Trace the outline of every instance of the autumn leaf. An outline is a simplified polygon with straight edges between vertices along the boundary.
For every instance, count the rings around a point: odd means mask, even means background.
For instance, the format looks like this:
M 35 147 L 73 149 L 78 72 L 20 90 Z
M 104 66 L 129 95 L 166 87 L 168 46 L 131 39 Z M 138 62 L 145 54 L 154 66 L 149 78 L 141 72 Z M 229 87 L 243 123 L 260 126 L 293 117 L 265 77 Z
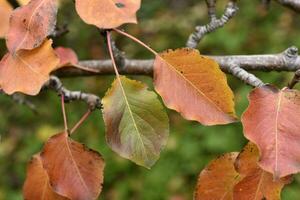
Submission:
M 17 0 L 17 2 L 21 5 L 25 5 L 29 3 L 31 1 L 29 0 Z
M 0 0 L 0 15 L 1 19 L 0 22 L 0 38 L 4 38 L 6 35 L 8 31 L 9 25 L 9 19 L 13 9 L 11 5 L 6 1 L 8 0 Z
M 228 153 L 214 160 L 200 173 L 195 191 L 194 196 L 194 200 L 232 200 L 233 196 L 233 188 L 235 184 L 239 181 L 241 177 L 239 175 L 235 170 L 234 165 L 235 160 L 238 154 L 239 153 Z
M 102 101 L 104 109 L 103 110 L 103 114 L 106 127 L 106 138 L 109 145 L 113 150 L 122 156 L 140 165 L 150 168 L 156 161 L 159 157 L 160 152 L 166 144 L 169 132 L 168 117 L 164 110 L 155 93 L 147 90 L 147 86 L 140 82 L 128 79 L 124 76 L 119 76 L 114 82 L 110 90 L 106 94 Z
M 118 27 L 125 23 L 137 23 L 136 14 L 140 7 L 141 0 L 88 0 L 90 1 L 84 0 L 76 0 L 76 8 L 77 12 L 84 22 L 88 24 L 94 25 L 102 29 L 109 29 Z
M 103 178 L 104 162 L 100 154 L 95 151 L 88 149 L 83 145 L 74 141 L 65 133 L 60 133 L 50 138 L 45 145 L 42 153 L 41 154 L 43 165 L 48 175 L 52 186 L 55 192 L 71 199 L 82 200 L 90 200 L 97 199 L 102 189 Z
M 274 181 L 272 174 L 263 170 L 259 167 L 257 163 L 259 159 L 259 151 L 257 147 L 252 143 L 248 143 L 244 148 L 237 158 L 235 162 L 235 166 L 237 171 L 244 177 L 239 183 L 235 185 L 234 190 L 234 200 L 253 200 L 257 199 L 280 200 L 280 194 L 282 189 L 284 185 L 290 183 L 291 177 L 284 178 Z
M 249 96 L 250 104 L 242 117 L 242 122 L 244 129 L 244 134 L 249 140 L 257 145 L 260 151 L 260 155 L 259 166 L 263 169 L 273 174 L 276 179 L 292 174 L 296 173 L 300 171 L 300 91 L 285 88 L 280 90 L 272 86 L 268 85 L 253 90 Z
M 23 195 L 24 199 L 29 200 L 68 200 L 68 198 L 59 195 L 53 191 L 50 185 L 48 176 L 46 172 L 43 167 L 41 159 L 39 154 L 35 155 L 34 155 L 28 165 L 27 170 L 27 175 L 23 188 Z
M 227 124 L 236 121 L 236 117 L 234 109 L 233 93 L 227 84 L 226 76 L 220 69 L 217 63 L 213 60 L 207 57 L 201 56 L 197 50 L 185 48 L 186 49 L 178 49 L 174 51 L 171 50 L 157 55 L 154 64 L 154 83 L 156 91 L 161 95 L 165 104 L 168 108 L 173 109 L 181 113 L 183 117 L 189 120 L 195 120 L 205 125 Z
M 16 92 L 21 92 L 30 95 L 34 95 L 38 94 L 41 88 L 46 81 L 48 81 L 50 72 L 56 69 L 59 63 L 59 60 L 56 56 L 54 51 L 51 46 L 53 40 L 48 40 L 43 43 L 43 45 L 33 50 L 20 50 L 15 56 L 9 53 L 5 55 L 2 59 L 0 63 L 0 86 L 3 91 L 8 94 L 12 94 Z
M 31 1 L 29 0 L 17 0 L 17 2 L 21 5 L 25 5 L 29 3 Z M 56 0 L 59 6 L 62 2 L 63 3 L 62 1 L 64 0 Z
M 59 59 L 60 59 L 60 63 L 59 66 L 61 67 L 69 65 L 77 65 L 78 63 L 78 58 L 76 54 L 72 49 L 68 48 L 61 47 L 57 47 L 56 49 L 55 47 L 55 52 Z
M 7 35 L 7 39 L 6 43 L 9 50 L 14 55 L 18 50 L 23 49 L 30 50 L 40 46 L 47 37 L 55 30 L 57 10 L 57 4 L 55 0 L 31 0 L 28 4 L 17 9 L 13 11 L 10 20 L 10 27 Z

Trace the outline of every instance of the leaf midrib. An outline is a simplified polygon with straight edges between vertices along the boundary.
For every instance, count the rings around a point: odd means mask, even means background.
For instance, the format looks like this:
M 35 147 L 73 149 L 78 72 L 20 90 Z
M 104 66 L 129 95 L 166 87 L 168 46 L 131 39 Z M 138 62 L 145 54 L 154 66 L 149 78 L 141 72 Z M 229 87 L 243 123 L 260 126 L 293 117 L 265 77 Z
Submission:
M 255 195 L 254 200 L 257 200 L 258 195 L 260 190 L 260 186 L 261 187 L 265 172 L 262 170 L 260 171 L 262 171 L 260 177 L 258 185 L 256 191 Z
M 282 90 L 280 90 L 278 99 L 277 104 L 276 114 L 275 121 L 275 167 L 274 171 L 277 177 L 278 169 L 278 122 L 279 114 L 281 106 L 282 98 L 282 92 L 283 94 Z
M 176 74 L 180 76 L 187 82 L 199 93 L 204 97 L 211 103 L 221 112 L 226 114 L 228 114 L 224 111 L 214 102 L 199 89 L 189 80 L 174 67 L 173 66 L 173 65 L 159 55 L 158 55 L 161 59 L 165 61 L 169 67 L 171 69 L 176 72 Z M 232 115 L 231 117 L 233 117 Z
M 143 155 L 144 154 L 147 160 L 147 156 L 145 146 L 141 137 L 141 134 L 136 124 L 136 122 L 133 115 L 128 99 L 126 95 L 125 90 L 123 86 L 122 81 L 119 75 L 117 75 L 117 78 L 120 85 L 121 89 L 125 102 L 127 109 L 128 107 L 129 113 L 129 114 L 133 122 L 134 126 L 135 129 L 138 134 L 137 133 L 140 142 L 141 142 L 143 151 Z
M 66 135 L 64 135 L 65 139 L 63 140 L 65 140 L 68 152 L 71 158 L 71 160 L 74 166 L 75 170 L 79 177 L 80 181 L 84 187 L 87 192 L 89 193 L 89 190 L 86 184 L 85 183 L 85 182 L 77 166 L 77 164 L 74 158 L 69 145 L 68 140 L 68 136 Z
M 32 19 L 35 13 L 42 5 L 45 1 L 46 0 L 42 0 L 38 6 L 33 10 L 32 15 L 31 15 L 28 23 L 26 27 L 26 32 L 24 37 L 23 38 L 23 39 L 15 49 L 16 50 L 24 43 L 25 39 L 26 38 L 28 37 L 29 30 L 28 32 L 30 25 L 31 27 Z

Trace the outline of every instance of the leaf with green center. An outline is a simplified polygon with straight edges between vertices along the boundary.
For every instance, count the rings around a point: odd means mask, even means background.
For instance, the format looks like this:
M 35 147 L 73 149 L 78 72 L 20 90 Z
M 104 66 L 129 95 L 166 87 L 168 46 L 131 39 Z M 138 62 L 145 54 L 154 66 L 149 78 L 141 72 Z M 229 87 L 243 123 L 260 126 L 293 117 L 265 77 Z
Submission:
M 160 152 L 165 145 L 166 144 L 169 132 L 168 117 L 164 110 L 162 105 L 157 98 L 157 96 L 154 92 L 147 90 L 147 86 L 140 82 L 128 79 L 124 76 L 119 76 L 114 82 L 111 89 L 107 93 L 102 101 L 104 109 L 103 110 L 104 119 L 106 127 L 106 138 L 109 145 L 112 149 L 123 157 L 131 160 L 139 165 L 149 168 L 154 164 L 159 157 Z

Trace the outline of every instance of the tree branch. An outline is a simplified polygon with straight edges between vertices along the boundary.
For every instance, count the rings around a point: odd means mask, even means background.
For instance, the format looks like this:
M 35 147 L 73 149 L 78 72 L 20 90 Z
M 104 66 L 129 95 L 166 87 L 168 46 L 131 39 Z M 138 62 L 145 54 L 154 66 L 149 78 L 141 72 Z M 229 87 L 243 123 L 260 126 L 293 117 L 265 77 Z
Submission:
M 221 68 L 224 72 L 233 74 L 233 75 L 251 85 L 256 87 L 261 84 L 261 83 L 250 74 L 246 71 L 295 71 L 300 68 L 300 58 L 298 55 L 298 49 L 295 47 L 291 47 L 283 52 L 278 54 L 260 55 L 244 55 L 222 56 L 207 56 L 212 58 L 218 62 Z M 73 67 L 69 67 L 63 68 L 55 72 L 56 75 L 62 77 L 90 76 L 101 75 L 110 75 L 114 74 L 113 66 L 110 60 L 90 60 L 79 62 L 79 65 L 96 72 L 87 71 Z M 123 68 L 119 69 L 120 74 L 143 75 L 152 76 L 153 72 L 153 59 L 143 60 L 132 60 L 126 59 L 125 64 Z M 244 72 L 247 72 L 247 76 Z M 243 68 L 243 73 L 241 70 Z
M 101 102 L 99 97 L 93 94 L 90 94 L 79 91 L 71 91 L 65 88 L 59 78 L 55 76 L 51 76 L 48 82 L 44 85 L 43 89 L 49 88 L 47 89 L 52 89 L 57 92 L 58 95 L 64 94 L 64 100 L 65 102 L 69 102 L 77 100 L 80 100 L 86 102 L 89 106 L 90 110 L 100 109 L 102 107 Z
M 217 29 L 222 27 L 235 15 L 238 10 L 236 0 L 230 0 L 227 5 L 225 9 L 224 13 L 220 19 L 217 19 L 216 14 L 216 0 L 206 0 L 207 5 L 208 9 L 208 14 L 210 18 L 210 23 L 206 25 L 202 26 L 197 26 L 195 32 L 190 35 L 188 40 L 186 44 L 186 46 L 192 48 L 196 48 L 198 44 L 205 35 L 216 30 Z
M 297 12 L 300 12 L 300 1 L 298 0 L 274 0 L 277 2 L 282 5 L 287 7 Z

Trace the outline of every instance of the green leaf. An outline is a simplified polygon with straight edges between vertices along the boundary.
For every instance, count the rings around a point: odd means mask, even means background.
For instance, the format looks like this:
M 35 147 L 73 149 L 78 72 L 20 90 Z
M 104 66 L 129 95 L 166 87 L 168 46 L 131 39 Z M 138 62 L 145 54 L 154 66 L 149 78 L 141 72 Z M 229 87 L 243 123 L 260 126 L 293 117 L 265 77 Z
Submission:
M 103 114 L 106 127 L 106 141 L 113 150 L 123 157 L 131 160 L 137 164 L 149 168 L 158 160 L 160 152 L 166 144 L 169 133 L 169 122 L 168 117 L 162 105 L 154 92 L 147 90 L 147 86 L 140 82 L 126 78 L 125 76 L 120 76 L 113 82 L 112 86 L 108 91 L 102 101 L 103 107 Z

